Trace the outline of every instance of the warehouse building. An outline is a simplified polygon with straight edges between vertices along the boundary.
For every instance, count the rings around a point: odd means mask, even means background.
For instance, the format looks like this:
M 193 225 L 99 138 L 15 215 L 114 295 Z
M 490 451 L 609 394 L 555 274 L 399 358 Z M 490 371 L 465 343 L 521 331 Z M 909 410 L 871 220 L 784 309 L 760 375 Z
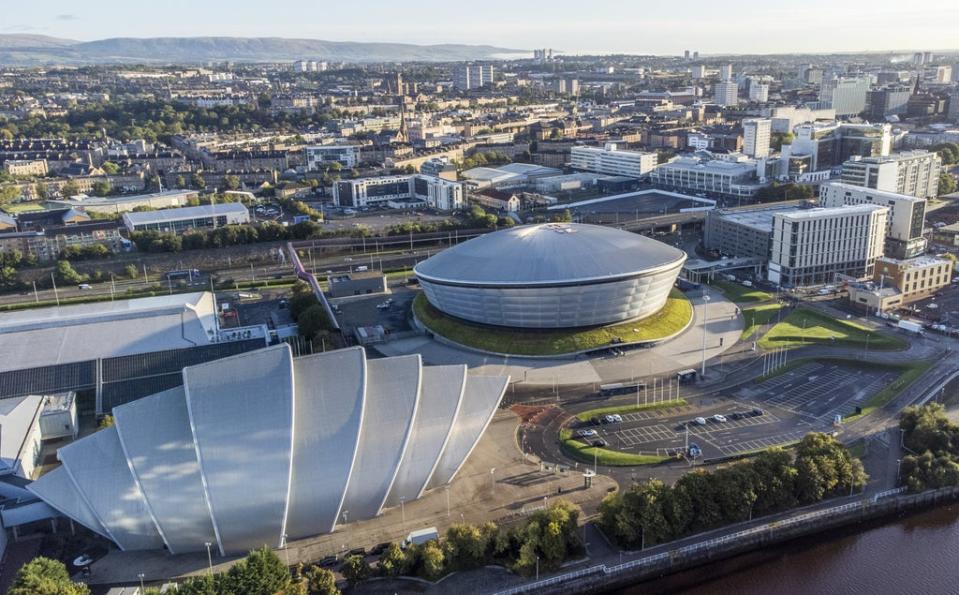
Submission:
M 131 232 L 138 231 L 155 231 L 178 234 L 188 230 L 213 228 L 236 224 L 246 224 L 250 222 L 249 210 L 241 203 L 221 203 L 217 204 L 152 211 L 132 212 L 124 213 L 122 217 L 124 226 Z

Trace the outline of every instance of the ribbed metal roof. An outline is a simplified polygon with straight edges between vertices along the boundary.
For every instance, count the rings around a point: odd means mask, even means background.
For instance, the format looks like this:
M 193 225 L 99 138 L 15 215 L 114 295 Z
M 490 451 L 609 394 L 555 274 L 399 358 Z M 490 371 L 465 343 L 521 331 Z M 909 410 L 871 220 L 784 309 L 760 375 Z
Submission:
M 515 227 L 480 236 L 446 250 L 417 265 L 414 270 L 418 277 L 431 281 L 470 285 L 548 285 L 627 277 L 675 263 L 685 258 L 685 253 L 673 247 L 640 235 L 609 227 L 584 224 L 551 223 Z

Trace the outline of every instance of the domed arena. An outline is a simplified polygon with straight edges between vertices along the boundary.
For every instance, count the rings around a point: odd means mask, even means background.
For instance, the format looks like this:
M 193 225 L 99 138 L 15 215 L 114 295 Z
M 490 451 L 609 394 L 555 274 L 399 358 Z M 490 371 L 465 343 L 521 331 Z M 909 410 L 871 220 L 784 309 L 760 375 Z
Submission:
M 443 313 L 471 322 L 496 326 L 537 329 L 575 328 L 610 324 L 647 317 L 661 310 L 686 259 L 684 251 L 643 236 L 610 227 L 570 223 L 550 223 L 515 227 L 480 236 L 446 250 L 416 265 L 414 271 L 430 304 Z

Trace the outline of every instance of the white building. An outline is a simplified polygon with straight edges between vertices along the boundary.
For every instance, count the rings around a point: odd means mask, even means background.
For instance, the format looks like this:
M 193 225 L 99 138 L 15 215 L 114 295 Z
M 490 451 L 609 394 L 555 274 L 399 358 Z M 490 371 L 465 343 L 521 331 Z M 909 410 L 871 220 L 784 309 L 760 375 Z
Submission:
M 744 132 L 743 153 L 749 157 L 758 158 L 763 158 L 769 155 L 770 151 L 771 137 L 771 127 L 772 123 L 770 119 L 749 118 L 742 121 Z
M 820 205 L 824 207 L 838 207 L 852 205 L 879 205 L 888 208 L 886 236 L 886 254 L 897 258 L 911 258 L 924 252 L 927 243 L 923 235 L 926 199 L 837 182 L 831 182 L 820 186 Z
M 692 67 L 691 75 L 693 80 L 700 80 L 705 78 L 706 74 L 706 67 L 701 64 L 697 64 Z
M 870 88 L 870 81 L 866 78 L 831 78 L 823 81 L 820 90 L 819 99 L 832 107 L 838 116 L 846 116 L 857 115 L 865 110 L 867 94 Z
M 733 106 L 738 105 L 738 87 L 737 83 L 730 81 L 717 82 L 714 86 L 714 102 L 719 105 L 724 106 Z
M 625 150 L 618 149 L 616 143 L 606 143 L 603 148 L 580 146 L 572 147 L 570 165 L 573 169 L 613 175 L 618 175 L 638 178 L 646 175 L 656 167 L 657 161 L 656 153 Z
M 652 183 L 665 188 L 673 188 L 688 192 L 708 192 L 737 197 L 749 197 L 755 194 L 761 186 L 758 180 L 756 162 L 751 160 L 743 162 L 720 160 L 711 160 L 695 158 L 680 158 L 656 167 L 649 175 Z
M 841 181 L 848 184 L 927 199 L 938 196 L 938 184 L 941 167 L 941 157 L 936 153 L 923 150 L 897 152 L 886 156 L 864 157 L 854 156 L 842 164 Z
M 235 224 L 245 224 L 250 222 L 249 210 L 242 203 L 217 203 L 217 204 L 178 208 L 153 211 L 129 212 L 123 214 L 122 218 L 124 226 L 130 231 L 156 231 L 168 233 L 180 233 L 186 230 L 212 228 Z
M 343 207 L 362 207 L 419 202 L 423 205 L 443 211 L 459 210 L 465 206 L 466 190 L 464 183 L 422 174 L 407 175 L 374 177 L 339 181 L 334 184 L 333 191 L 334 204 Z
M 357 166 L 360 162 L 360 145 L 332 145 L 327 145 L 309 146 L 305 148 L 306 162 L 307 160 L 308 171 L 318 171 L 325 165 L 335 162 L 346 168 L 352 168 Z
M 462 64 L 456 66 L 453 71 L 453 83 L 454 87 L 460 90 L 465 90 L 478 89 L 492 83 L 494 79 L 494 67 L 490 64 Z
M 768 268 L 768 280 L 781 286 L 799 287 L 835 282 L 838 274 L 860 278 L 871 276 L 877 259 L 882 256 L 888 209 L 880 205 L 863 205 L 835 208 L 818 208 L 776 214 L 773 218 L 772 250 Z
M 769 95 L 769 84 L 757 82 L 753 81 L 749 87 L 749 99 L 751 102 L 764 103 L 768 101 Z
M 840 165 L 854 155 L 867 156 L 882 156 L 889 155 L 892 143 L 891 125 L 887 124 L 853 124 L 817 121 L 796 126 L 794 130 L 794 139 L 792 143 L 783 146 L 782 158 L 785 163 L 783 169 L 790 177 L 799 178 L 801 173 L 829 170 Z
M 733 68 L 732 64 L 724 64 L 720 66 L 719 72 L 720 80 L 725 82 L 726 81 L 730 81 L 732 78 Z

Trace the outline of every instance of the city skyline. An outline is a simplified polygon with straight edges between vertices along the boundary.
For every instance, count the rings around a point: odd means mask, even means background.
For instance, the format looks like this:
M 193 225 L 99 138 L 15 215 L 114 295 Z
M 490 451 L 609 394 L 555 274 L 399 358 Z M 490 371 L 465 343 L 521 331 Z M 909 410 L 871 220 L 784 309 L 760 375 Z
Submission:
M 900 3 L 855 1 L 838 4 L 814 0 L 800 6 L 768 8 L 737 0 L 725 4 L 721 13 L 704 0 L 681 0 L 666 6 L 624 6 L 613 0 L 593 2 L 589 14 L 581 14 L 582 6 L 567 0 L 545 4 L 541 2 L 519 5 L 493 0 L 467 18 L 439 0 L 417 2 L 416 11 L 400 10 L 380 0 L 364 0 L 363 18 L 358 21 L 356 4 L 322 6 L 301 0 L 287 0 L 270 6 L 270 19 L 262 19 L 264 7 L 251 1 L 195 3 L 172 0 L 164 12 L 147 15 L 141 6 L 109 0 L 97 3 L 94 11 L 78 12 L 74 3 L 63 0 L 51 0 L 41 15 L 25 5 L 8 6 L 0 34 L 36 34 L 84 41 L 114 37 L 184 37 L 215 36 L 304 38 L 343 41 L 436 44 L 449 43 L 486 44 L 523 51 L 546 46 L 567 54 L 680 54 L 687 48 L 706 54 L 757 54 L 901 51 L 916 49 L 949 50 L 956 46 L 949 24 L 959 18 L 959 6 L 945 0 L 934 0 L 922 13 Z M 776 30 L 801 32 L 787 35 L 770 34 Z

